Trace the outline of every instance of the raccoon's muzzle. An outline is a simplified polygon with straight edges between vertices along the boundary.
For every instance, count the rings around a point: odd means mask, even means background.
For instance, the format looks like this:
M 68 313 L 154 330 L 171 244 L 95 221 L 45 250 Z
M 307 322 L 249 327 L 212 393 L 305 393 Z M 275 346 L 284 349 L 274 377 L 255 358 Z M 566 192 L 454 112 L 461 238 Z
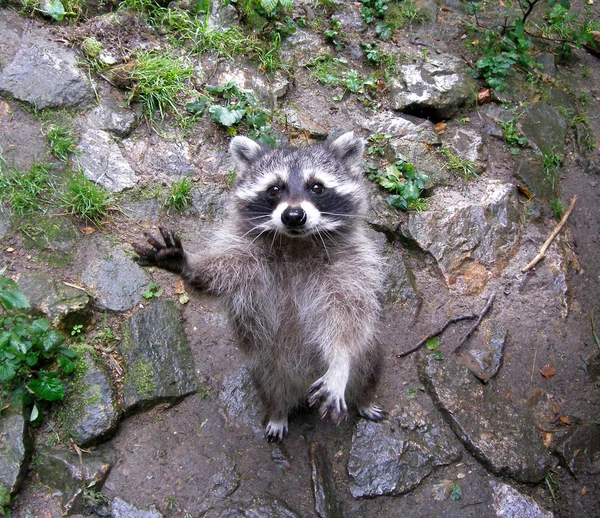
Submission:
M 294 229 L 303 226 L 307 220 L 307 216 L 305 211 L 301 207 L 297 207 L 289 206 L 282 212 L 281 217 L 282 222 L 286 227 Z

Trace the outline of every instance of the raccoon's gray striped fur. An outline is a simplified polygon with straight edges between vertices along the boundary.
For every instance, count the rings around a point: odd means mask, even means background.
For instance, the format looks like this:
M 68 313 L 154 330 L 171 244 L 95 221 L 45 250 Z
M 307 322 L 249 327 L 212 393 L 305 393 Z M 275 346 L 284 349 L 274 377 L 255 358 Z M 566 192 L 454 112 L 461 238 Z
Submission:
M 348 404 L 353 404 L 364 418 L 380 421 L 386 413 L 371 402 L 378 378 L 380 354 L 375 334 L 380 314 L 379 297 L 382 285 L 381 259 L 374 245 L 366 236 L 363 220 L 367 207 L 368 188 L 360 166 L 364 143 L 350 132 L 332 141 L 299 149 L 269 149 L 245 137 L 234 137 L 229 149 L 237 167 L 237 176 L 228 210 L 229 219 L 208 240 L 202 253 L 194 254 L 184 251 L 177 236 L 161 228 L 164 245 L 152 236 L 145 236 L 153 248 L 134 245 L 140 264 L 157 266 L 180 273 L 195 287 L 223 297 L 239 344 L 248 357 L 253 377 L 267 414 L 266 438 L 281 441 L 288 431 L 288 412 L 308 399 L 309 405 L 319 405 L 322 417 L 329 416 L 338 423 L 347 417 Z

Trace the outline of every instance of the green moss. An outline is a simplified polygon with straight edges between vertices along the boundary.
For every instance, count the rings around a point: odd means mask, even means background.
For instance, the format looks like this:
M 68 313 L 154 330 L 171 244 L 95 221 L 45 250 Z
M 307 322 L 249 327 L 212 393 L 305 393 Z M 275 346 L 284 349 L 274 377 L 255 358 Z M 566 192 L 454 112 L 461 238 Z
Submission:
M 139 359 L 134 362 L 130 371 L 128 374 L 131 384 L 138 393 L 139 394 L 144 397 L 152 397 L 156 392 L 157 387 L 154 378 L 154 369 L 152 364 L 149 360 Z

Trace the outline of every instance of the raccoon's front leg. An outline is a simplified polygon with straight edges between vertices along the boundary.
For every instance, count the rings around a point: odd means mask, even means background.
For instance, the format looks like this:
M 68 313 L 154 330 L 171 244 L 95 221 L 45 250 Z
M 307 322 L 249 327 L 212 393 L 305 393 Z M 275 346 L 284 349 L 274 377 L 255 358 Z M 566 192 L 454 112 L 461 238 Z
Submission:
M 338 353 L 331 360 L 327 371 L 324 375 L 311 385 L 309 389 L 309 405 L 313 406 L 320 402 L 320 412 L 321 418 L 330 417 L 338 425 L 346 419 L 348 411 L 345 399 L 345 393 L 350 373 L 350 361 L 348 357 L 342 353 Z

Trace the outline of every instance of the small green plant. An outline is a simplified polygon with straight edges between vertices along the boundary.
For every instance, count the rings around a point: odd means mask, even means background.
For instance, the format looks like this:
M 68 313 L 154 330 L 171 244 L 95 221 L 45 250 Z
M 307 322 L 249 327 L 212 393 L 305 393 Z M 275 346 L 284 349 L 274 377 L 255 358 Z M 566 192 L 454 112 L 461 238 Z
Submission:
M 510 146 L 510 153 L 514 155 L 520 154 L 521 148 L 527 147 L 529 143 L 526 137 L 521 134 L 518 128 L 518 123 L 519 117 L 515 117 L 507 121 L 498 120 L 498 123 L 503 132 L 506 141 Z
M 460 484 L 455 484 L 452 490 L 450 495 L 450 499 L 453 501 L 457 501 L 462 499 L 462 491 L 459 485 Z
M 65 336 L 51 328 L 50 322 L 44 318 L 34 318 L 19 311 L 29 308 L 29 303 L 26 297 L 15 282 L 3 276 L 4 268 L 0 272 L 0 392 L 3 402 L 8 401 L 12 404 L 33 404 L 30 420 L 34 425 L 41 421 L 40 401 L 56 401 L 64 398 L 64 384 L 60 375 L 73 373 L 75 353 L 62 345 L 65 341 Z
M 312 61 L 309 66 L 315 78 L 322 84 L 336 86 L 341 86 L 346 90 L 338 97 L 334 97 L 333 101 L 341 101 L 345 93 L 349 92 L 357 95 L 362 102 L 368 105 L 372 103 L 371 97 L 378 91 L 377 71 L 364 79 L 356 69 L 349 68 L 347 59 L 343 58 L 333 58 L 327 55 L 319 56 Z
M 252 91 L 240 88 L 234 82 L 229 82 L 222 85 L 214 86 L 207 85 L 206 89 L 209 93 L 219 97 L 223 100 L 224 104 L 219 103 L 212 97 L 203 97 L 186 105 L 186 110 L 195 115 L 200 115 L 207 112 L 215 123 L 227 128 L 232 136 L 237 133 L 236 128 L 237 124 L 244 124 L 246 133 L 252 138 L 273 146 L 276 144 L 270 120 L 270 115 L 261 105 Z
M 75 325 L 74 325 L 71 331 L 71 335 L 72 339 L 76 339 L 78 340 L 83 339 L 83 325 L 79 324 Z
M 385 147 L 388 140 L 392 138 L 392 134 L 371 134 L 367 139 L 367 143 L 366 152 L 367 156 L 374 158 L 383 158 L 385 154 Z
M 377 19 L 383 19 L 389 7 L 388 4 L 390 0 L 360 0 L 363 6 L 360 10 L 361 16 L 363 20 L 366 24 L 371 24 Z
M 423 209 L 424 204 L 418 202 L 424 189 L 426 188 L 428 178 L 424 173 L 420 172 L 411 164 L 406 161 L 401 159 L 392 164 L 387 165 L 384 170 L 375 168 L 369 171 L 369 180 L 375 181 L 390 193 L 387 200 L 389 205 L 404 211 L 409 210 Z
M 136 56 L 136 65 L 131 75 L 132 80 L 135 86 L 130 95 L 129 100 L 139 99 L 142 105 L 144 113 L 149 119 L 153 120 L 158 112 L 160 119 L 164 119 L 168 109 L 177 110 L 177 98 L 182 94 L 188 94 L 192 91 L 187 84 L 192 75 L 193 69 L 179 60 L 165 53 L 143 51 Z
M 171 190 L 164 203 L 165 207 L 169 210 L 180 212 L 186 209 L 191 201 L 191 192 L 193 185 L 191 181 L 188 177 L 184 177 L 180 180 L 174 181 L 171 185 Z
M 121 339 L 113 330 L 107 323 L 107 316 L 105 312 L 103 322 L 103 328 L 99 331 L 95 333 L 91 339 L 92 342 L 97 342 L 102 350 L 106 351 L 105 346 L 108 346 L 109 350 L 113 347 L 115 342 L 119 342 Z
M 378 47 L 376 41 L 371 43 L 362 43 L 362 46 L 365 53 L 365 57 L 368 63 L 375 65 L 379 65 L 382 61 L 381 53 Z
M 76 144 L 76 140 L 72 131 L 66 127 L 60 126 L 52 126 L 46 133 L 46 137 L 48 140 L 52 154 L 61 161 L 66 161 L 71 153 L 74 151 Z
M 142 295 L 146 300 L 151 300 L 151 299 L 160 297 L 163 293 L 163 290 L 159 288 L 157 284 L 153 283 L 148 288 Z
M 108 217 L 111 210 L 114 210 L 114 201 L 111 196 L 110 193 L 97 184 L 87 179 L 82 172 L 78 172 L 69 177 L 64 186 L 64 191 L 60 197 L 58 204 L 70 214 L 81 219 L 94 224 L 99 225 Z
M 553 41 L 558 47 L 558 54 L 564 57 L 568 56 L 572 47 L 580 48 L 584 44 L 595 46 L 593 42 L 593 33 L 600 25 L 593 17 L 585 15 L 580 20 L 569 11 L 571 6 L 569 0 L 525 0 L 517 2 L 505 2 L 501 4 L 490 2 L 472 1 L 467 4 L 468 13 L 472 16 L 475 23 L 470 27 L 482 35 L 476 43 L 481 43 L 481 58 L 476 61 L 474 75 L 483 78 L 489 86 L 500 91 L 506 88 L 506 80 L 509 70 L 516 68 L 528 74 L 537 75 L 540 66 L 534 59 L 533 41 Z M 531 15 L 545 4 L 551 8 L 542 18 Z M 487 20 L 487 26 L 482 23 L 481 12 Z
M 324 34 L 326 39 L 335 45 L 336 49 L 340 50 L 345 47 L 344 39 L 346 35 L 341 29 L 342 25 L 340 21 L 336 18 L 332 16 L 329 29 L 325 30 Z
M 475 162 L 463 158 L 444 147 L 442 147 L 437 151 L 446 158 L 446 167 L 451 170 L 459 172 L 463 176 L 463 180 L 467 181 L 478 176 L 476 170 L 476 166 Z

